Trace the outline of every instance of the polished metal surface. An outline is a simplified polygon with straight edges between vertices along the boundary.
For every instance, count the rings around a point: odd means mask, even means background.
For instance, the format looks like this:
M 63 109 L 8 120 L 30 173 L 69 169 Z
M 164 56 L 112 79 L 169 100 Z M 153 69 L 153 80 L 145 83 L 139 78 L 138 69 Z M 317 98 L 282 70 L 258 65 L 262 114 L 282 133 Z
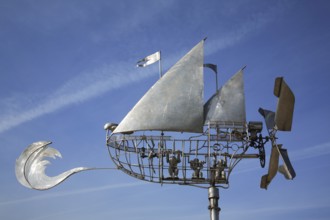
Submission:
M 220 209 L 218 204 L 219 196 L 219 189 L 213 186 L 211 186 L 208 190 L 209 205 L 210 215 L 210 219 L 213 220 L 219 220 L 219 215 Z
M 223 122 L 246 122 L 245 99 L 244 90 L 243 73 L 243 69 L 241 69 L 230 79 L 205 103 L 204 108 L 204 115 L 205 120 L 204 124 L 214 121 Z
M 16 165 L 15 170 L 17 179 L 23 186 L 39 190 L 45 190 L 53 187 L 57 185 L 63 181 L 70 176 L 76 173 L 82 171 L 87 170 L 90 168 L 81 167 L 75 168 L 62 173 L 59 175 L 52 177 L 46 176 L 45 171 L 46 167 L 50 162 L 44 159 L 46 157 L 55 159 L 57 157 L 61 157 L 61 154 L 55 149 L 47 146 L 52 142 L 40 141 L 32 144 L 24 151 L 16 161 Z
M 266 189 L 268 188 L 268 186 L 272 180 L 276 175 L 278 171 L 279 161 L 279 153 L 278 146 L 272 146 L 271 154 L 269 162 L 268 173 L 262 177 L 260 185 L 261 188 Z
M 27 180 L 25 176 L 25 167 L 28 160 L 32 158 L 29 158 L 34 155 L 35 152 L 37 152 L 44 147 L 45 147 L 51 143 L 52 142 L 41 141 L 40 142 L 36 142 L 27 147 L 22 153 L 16 161 L 15 172 L 17 180 L 24 186 L 30 188 L 32 188 Z
M 203 129 L 203 95 L 204 91 L 203 72 L 203 50 L 204 40 L 199 43 L 189 52 L 182 58 L 160 78 L 139 101 L 120 123 L 113 133 L 120 133 L 144 130 L 175 131 L 184 132 L 191 132 L 202 133 Z
M 274 95 L 278 97 L 277 109 L 276 112 L 275 116 L 275 120 L 278 130 L 285 131 L 291 131 L 293 116 L 294 109 L 295 97 L 289 86 L 286 83 L 283 78 L 284 77 L 277 77 L 275 81 L 274 91 Z
M 280 148 L 280 154 L 284 162 L 283 165 L 279 166 L 279 167 L 278 171 L 285 176 L 286 179 L 291 180 L 294 178 L 295 178 L 296 174 L 289 158 L 287 150 L 288 149 Z
M 259 109 L 259 113 L 263 116 L 265 120 L 266 126 L 268 130 L 269 131 L 273 129 L 274 129 L 275 125 L 275 112 L 268 110 L 260 108 Z

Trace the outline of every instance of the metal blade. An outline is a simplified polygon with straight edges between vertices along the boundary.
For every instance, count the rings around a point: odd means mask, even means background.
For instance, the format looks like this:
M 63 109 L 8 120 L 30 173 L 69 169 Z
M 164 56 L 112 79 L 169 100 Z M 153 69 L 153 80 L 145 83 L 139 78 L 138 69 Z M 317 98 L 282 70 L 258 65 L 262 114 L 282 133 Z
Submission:
M 293 93 L 282 77 L 279 77 L 275 79 L 274 91 L 274 95 L 278 97 L 277 109 L 276 111 L 275 118 L 275 122 L 277 126 L 278 130 L 285 131 L 291 131 L 292 122 L 294 109 L 295 98 Z
M 275 124 L 275 113 L 272 111 L 260 108 L 258 109 L 260 110 L 258 110 L 260 114 L 264 117 L 267 129 L 268 129 L 268 131 L 274 128 Z
M 276 145 L 272 147 L 272 148 L 269 165 L 268 172 L 269 173 L 263 176 L 262 177 L 260 185 L 261 188 L 267 189 L 268 186 L 272 180 L 276 175 L 278 170 L 279 160 L 279 153 L 278 146 Z
M 280 154 L 283 160 L 284 164 L 279 167 L 279 172 L 283 174 L 284 175 L 286 179 L 292 180 L 296 175 L 296 174 L 290 161 L 287 150 L 288 149 L 280 148 Z
M 266 189 L 272 180 L 276 175 L 277 171 L 284 175 L 286 179 L 293 180 L 291 179 L 295 178 L 296 174 L 290 161 L 288 154 L 287 149 L 282 148 L 282 147 L 281 143 L 277 145 L 273 145 L 271 154 L 270 159 L 268 174 L 262 176 L 260 187 Z M 283 165 L 279 166 L 279 157 L 280 155 L 283 160 Z

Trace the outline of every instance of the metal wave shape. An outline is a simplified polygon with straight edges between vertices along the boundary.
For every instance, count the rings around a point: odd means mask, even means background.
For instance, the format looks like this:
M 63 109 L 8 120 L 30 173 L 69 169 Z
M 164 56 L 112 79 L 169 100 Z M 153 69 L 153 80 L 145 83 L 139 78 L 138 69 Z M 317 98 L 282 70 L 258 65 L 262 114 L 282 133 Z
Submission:
M 16 161 L 15 171 L 17 180 L 25 187 L 34 189 L 39 190 L 46 190 L 51 188 L 59 184 L 72 175 L 81 171 L 89 170 L 92 168 L 80 167 L 74 168 L 60 174 L 56 176 L 50 177 L 45 174 L 45 170 L 47 166 L 50 162 L 44 158 L 51 158 L 55 159 L 58 157 L 62 157 L 59 151 L 55 149 L 47 146 L 52 142 L 42 141 L 38 141 L 40 142 L 35 142 L 28 146 Z

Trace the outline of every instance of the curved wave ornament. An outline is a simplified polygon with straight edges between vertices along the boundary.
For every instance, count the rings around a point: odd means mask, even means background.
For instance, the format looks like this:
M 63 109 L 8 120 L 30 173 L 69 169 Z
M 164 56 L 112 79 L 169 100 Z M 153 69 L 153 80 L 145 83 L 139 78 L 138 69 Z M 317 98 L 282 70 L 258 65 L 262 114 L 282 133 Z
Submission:
M 51 177 L 46 175 L 45 172 L 47 165 L 51 163 L 44 158 L 51 158 L 55 159 L 58 157 L 62 158 L 62 157 L 59 151 L 53 148 L 49 147 L 52 142 L 42 141 L 32 143 L 26 148 L 16 161 L 16 165 L 15 169 L 17 180 L 25 187 L 34 189 L 39 190 L 46 190 L 51 188 L 59 184 L 72 175 L 79 172 L 87 170 L 91 170 L 94 168 L 79 167 L 71 169 L 56 176 Z

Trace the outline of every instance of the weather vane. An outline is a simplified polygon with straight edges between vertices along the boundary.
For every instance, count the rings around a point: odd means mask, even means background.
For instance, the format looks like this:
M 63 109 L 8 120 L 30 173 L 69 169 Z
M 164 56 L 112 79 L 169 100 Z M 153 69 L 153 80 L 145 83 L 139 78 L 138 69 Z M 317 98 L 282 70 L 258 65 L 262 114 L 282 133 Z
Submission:
M 268 135 L 262 135 L 263 123 L 258 121 L 246 122 L 245 100 L 243 76 L 243 71 L 245 67 L 241 69 L 219 89 L 216 81 L 216 92 L 205 103 L 203 97 L 204 92 L 203 67 L 211 68 L 217 74 L 216 64 L 204 64 L 204 39 L 194 47 L 163 75 L 161 71 L 160 52 L 155 53 L 139 61 L 138 66 L 143 67 L 159 61 L 160 78 L 139 101 L 120 123 L 106 123 L 104 127 L 106 131 L 106 144 L 108 148 L 109 154 L 117 169 L 135 178 L 150 182 L 164 184 L 175 184 L 199 187 L 208 189 L 209 207 L 211 220 L 218 220 L 220 209 L 218 204 L 219 196 L 219 188 L 229 188 L 230 175 L 237 164 L 243 159 L 259 159 L 262 168 L 266 165 L 265 144 L 270 142 L 271 150 L 268 173 L 261 178 L 260 187 L 266 189 L 278 171 L 288 179 L 293 179 L 296 175 L 288 156 L 287 150 L 277 143 L 277 131 L 291 131 L 295 99 L 293 93 L 282 77 L 275 78 L 274 94 L 278 99 L 276 112 L 260 108 L 259 112 L 264 118 Z M 45 176 L 45 168 L 49 162 L 44 158 L 61 156 L 57 150 L 48 146 L 51 142 L 42 141 L 31 144 L 20 156 L 16 162 L 16 175 L 19 182 L 26 187 L 39 190 L 45 190 L 53 187 L 62 182 L 72 174 L 83 171 L 97 169 L 81 167 L 72 169 L 54 177 Z M 279 166 L 279 158 L 282 158 L 283 164 Z

